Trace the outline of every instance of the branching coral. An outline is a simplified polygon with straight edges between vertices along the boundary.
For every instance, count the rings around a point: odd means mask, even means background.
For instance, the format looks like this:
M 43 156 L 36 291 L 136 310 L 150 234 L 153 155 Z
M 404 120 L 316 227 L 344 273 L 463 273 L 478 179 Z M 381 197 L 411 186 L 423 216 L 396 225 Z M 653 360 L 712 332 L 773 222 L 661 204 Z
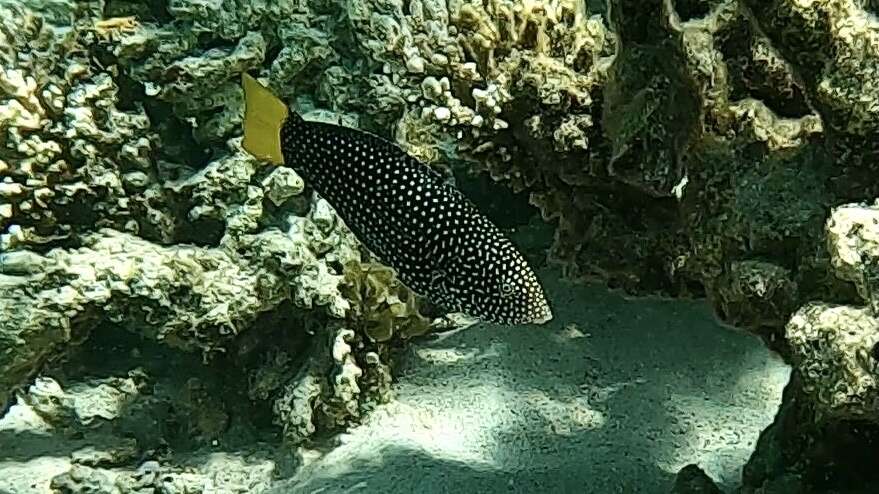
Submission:
M 156 142 L 147 117 L 141 107 L 121 109 L 117 104 L 119 88 L 111 72 L 91 65 L 86 47 L 96 30 L 89 16 L 90 3 L 77 7 L 68 4 L 67 21 L 85 19 L 74 27 L 52 24 L 28 10 L 14 5 L 1 5 L 0 47 L 0 196 L 4 199 L 0 211 L 0 250 L 56 243 L 97 227 L 109 227 L 141 234 L 162 241 L 169 240 L 174 220 L 156 205 L 162 202 L 161 192 L 150 186 L 151 158 Z
M 381 352 L 363 335 L 336 323 L 328 327 L 309 353 L 305 364 L 300 367 L 295 378 L 277 395 L 273 407 L 277 423 L 283 427 L 285 437 L 293 443 L 300 443 L 310 437 L 319 429 L 333 429 L 347 425 L 359 419 L 365 411 L 390 398 L 390 370 L 377 351 L 364 351 L 371 347 Z

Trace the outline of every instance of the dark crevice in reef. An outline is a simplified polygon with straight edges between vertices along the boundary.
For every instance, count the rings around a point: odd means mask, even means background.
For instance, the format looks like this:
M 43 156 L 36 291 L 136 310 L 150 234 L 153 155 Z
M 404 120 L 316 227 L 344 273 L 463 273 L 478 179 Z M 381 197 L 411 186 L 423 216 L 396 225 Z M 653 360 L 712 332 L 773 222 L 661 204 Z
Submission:
M 676 296 L 686 291 L 697 296 L 704 294 L 704 289 L 698 282 L 683 286 L 688 281 L 673 278 L 668 271 L 667 250 L 682 240 L 679 235 L 682 227 L 679 216 L 679 206 L 675 198 L 653 198 L 646 196 L 640 188 L 623 183 L 616 183 L 603 190 L 597 188 L 588 194 L 594 198 L 596 216 L 612 212 L 602 219 L 599 235 L 607 235 L 601 246 L 616 245 L 603 252 L 595 252 L 589 255 L 604 257 L 602 265 L 612 268 L 608 271 L 621 274 L 608 280 L 608 286 L 613 289 L 619 289 L 633 295 L 643 292 L 662 293 Z M 627 272 L 629 259 L 636 259 L 640 268 L 636 277 L 630 278 L 622 274 Z M 582 252 L 590 252 L 587 244 Z M 611 237 L 617 239 L 614 243 L 608 242 Z M 653 232 L 666 232 L 657 235 Z
M 474 174 L 457 172 L 455 176 L 456 186 L 463 194 L 475 204 L 477 208 L 501 229 L 510 229 L 527 224 L 534 217 L 539 215 L 539 211 L 529 203 L 529 192 L 523 192 L 516 193 L 501 183 L 495 181 L 485 174 Z
M 213 49 L 219 49 L 231 52 L 237 47 L 237 40 L 232 40 L 216 36 L 214 33 L 210 32 L 199 33 L 197 45 L 202 52 L 207 52 Z
M 520 37 L 519 42 L 521 47 L 527 50 L 532 50 L 537 46 L 538 42 L 539 25 L 537 20 L 527 22 L 525 28 Z
M 263 214 L 259 220 L 259 229 L 263 230 L 275 228 L 281 231 L 286 231 L 289 227 L 289 217 L 291 213 L 297 216 L 306 216 L 310 210 L 311 206 L 310 199 L 312 195 L 312 190 L 306 187 L 302 193 L 292 197 L 277 205 L 269 199 L 262 200 Z M 262 177 L 259 173 L 254 176 L 254 182 L 259 182 Z
M 754 63 L 753 52 L 756 41 L 751 23 L 743 22 L 735 22 L 719 33 L 720 50 L 729 67 L 728 76 L 730 80 L 730 100 L 735 101 L 747 98 L 754 98 L 759 100 L 780 117 L 797 118 L 812 113 L 804 95 L 799 87 L 791 81 L 782 79 L 784 72 L 776 74 L 768 72 L 766 63 Z
M 79 192 L 71 196 L 69 203 L 62 208 L 58 208 L 54 211 L 58 224 L 68 224 L 74 227 L 80 226 L 87 230 L 93 227 L 98 220 L 101 219 L 100 214 L 94 210 L 94 203 L 100 202 L 100 198 L 94 197 L 84 192 Z
M 711 10 L 720 2 L 717 0 L 674 0 L 673 5 L 676 12 L 682 21 L 685 21 L 704 17 L 711 12 Z
M 152 99 L 145 107 L 146 114 L 159 134 L 160 141 L 164 144 L 156 150 L 156 159 L 162 159 L 174 162 L 185 163 L 188 167 L 196 169 L 204 168 L 213 158 L 210 151 L 197 143 L 194 138 L 192 126 L 179 118 L 174 114 L 172 105 Z
M 119 109 L 125 111 L 137 111 L 142 107 L 152 124 L 151 128 L 157 132 L 160 145 L 156 146 L 152 158 L 153 168 L 148 172 L 157 184 L 167 180 L 173 180 L 207 166 L 214 157 L 210 149 L 199 145 L 195 140 L 192 126 L 175 115 L 171 105 L 146 96 L 144 86 L 123 71 L 114 78 L 119 89 Z M 225 232 L 225 223 L 218 219 L 212 218 L 188 219 L 186 213 L 189 209 L 186 198 L 177 197 L 160 187 L 163 195 L 152 207 L 176 209 L 175 217 L 174 241 L 201 246 L 213 247 L 218 245 Z M 164 234 L 148 223 L 141 222 L 140 236 L 159 242 Z M 172 171 L 175 176 L 169 176 L 168 168 L 159 166 L 160 161 L 180 164 Z M 140 204 L 132 204 L 133 209 L 141 208 Z
M 607 21 L 608 4 L 607 0 L 586 0 L 586 3 L 588 12 L 601 15 L 604 20 Z
M 613 7 L 610 11 L 611 22 L 614 30 L 619 37 L 622 45 L 630 44 L 641 45 L 654 45 L 667 39 L 667 32 L 661 23 L 662 0 L 619 0 L 613 3 Z
M 173 18 L 168 9 L 168 0 L 139 0 L 135 1 L 127 0 L 109 0 L 104 9 L 104 17 L 107 18 L 131 16 L 135 16 L 141 21 L 149 21 L 161 23 L 170 22 Z
M 272 423 L 271 408 L 254 401 L 243 392 L 248 388 L 248 365 L 238 365 L 234 360 L 244 359 L 246 344 L 239 344 L 236 352 L 215 357 L 206 366 L 199 351 L 182 352 L 111 323 L 101 323 L 90 332 L 88 343 L 71 351 L 65 361 L 44 370 L 43 374 L 57 380 L 65 390 L 79 383 L 88 383 L 91 388 L 100 380 L 112 378 L 133 380 L 138 393 L 121 409 L 118 419 L 89 426 L 89 433 L 93 438 L 106 434 L 113 437 L 129 437 L 135 439 L 139 453 L 148 456 L 163 450 L 178 454 L 197 450 L 210 444 L 212 440 L 218 440 L 226 447 L 246 447 L 258 439 L 277 443 L 279 430 Z M 288 311 L 269 311 L 260 321 L 279 323 L 258 328 L 280 333 L 282 337 L 268 339 L 277 342 L 289 340 L 285 335 L 304 335 L 305 331 L 290 331 L 297 326 Z M 251 345 L 249 358 L 256 366 L 260 356 L 255 350 L 266 351 Z M 279 312 L 288 312 L 286 318 Z M 245 332 L 239 340 L 250 334 Z
M 806 85 L 814 85 L 825 71 L 825 67 L 829 60 L 825 51 L 831 49 L 836 43 L 832 35 L 831 20 L 826 14 L 807 18 L 795 15 L 778 15 L 777 9 L 783 10 L 776 1 L 756 0 L 742 0 L 741 4 L 749 9 L 752 18 L 760 20 L 762 33 L 768 37 L 784 59 L 791 63 L 799 76 L 804 80 Z
M 269 39 L 267 43 L 266 50 L 265 60 L 276 60 L 282 51 L 285 47 L 279 40 Z M 255 78 L 259 76 L 259 70 L 250 69 L 246 71 L 247 73 Z
M 801 492 L 805 493 L 844 492 L 853 494 L 875 492 L 874 486 L 879 482 L 879 471 L 875 468 L 879 459 L 876 452 L 879 447 L 879 427 L 864 421 L 844 420 L 828 422 L 819 418 L 813 406 L 813 399 L 803 394 L 801 376 L 795 371 L 785 389 L 781 407 L 773 423 L 761 433 L 753 454 L 743 469 L 742 479 L 746 492 Z
M 147 100 L 144 85 L 130 77 L 124 71 L 114 78 L 118 88 L 118 94 L 117 107 L 123 111 L 134 111 L 139 110 L 140 106 Z
M 218 247 L 225 232 L 226 225 L 224 221 L 213 218 L 203 217 L 195 220 L 190 220 L 178 221 L 175 231 L 175 240 L 178 242 L 204 247 Z

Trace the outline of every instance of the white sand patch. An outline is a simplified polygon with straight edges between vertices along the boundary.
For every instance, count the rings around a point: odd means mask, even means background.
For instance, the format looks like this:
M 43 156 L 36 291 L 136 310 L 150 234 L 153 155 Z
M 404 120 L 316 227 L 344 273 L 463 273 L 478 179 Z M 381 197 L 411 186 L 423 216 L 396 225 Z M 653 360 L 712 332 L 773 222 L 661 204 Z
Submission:
M 790 370 L 755 337 L 719 326 L 704 302 L 624 298 L 601 287 L 576 286 L 553 280 L 554 272 L 543 272 L 556 317 L 548 325 L 510 328 L 482 325 L 412 345 L 397 385 L 397 401 L 381 408 L 362 425 L 346 434 L 341 445 L 314 459 L 292 479 L 279 483 L 273 493 L 360 492 L 403 493 L 480 492 L 668 493 L 677 470 L 689 463 L 697 463 L 726 488 L 734 487 L 761 431 L 773 421 Z

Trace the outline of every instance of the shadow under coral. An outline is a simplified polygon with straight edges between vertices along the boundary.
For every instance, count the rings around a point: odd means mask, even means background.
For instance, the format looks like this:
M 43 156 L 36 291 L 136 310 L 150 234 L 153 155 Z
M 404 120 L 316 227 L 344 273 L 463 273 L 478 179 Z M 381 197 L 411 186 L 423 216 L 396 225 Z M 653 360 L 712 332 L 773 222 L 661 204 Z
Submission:
M 0 422 L 0 493 L 50 493 L 50 487 L 86 491 L 88 485 L 125 492 L 126 486 L 119 478 L 140 479 L 144 465 L 156 471 L 147 483 L 200 482 L 213 471 L 226 472 L 228 480 L 237 483 L 250 472 L 266 484 L 286 468 L 292 469 L 292 456 L 283 450 L 279 431 L 271 422 L 271 409 L 246 397 L 247 378 L 241 365 L 230 365 L 226 356 L 205 365 L 199 353 L 186 353 L 147 339 L 112 324 L 105 324 L 93 330 L 88 344 L 70 351 L 64 362 L 59 362 L 44 371 L 27 393 L 20 395 L 18 402 Z M 88 478 L 63 479 L 85 475 L 76 468 L 86 470 Z
M 248 385 L 239 365 L 228 365 L 224 357 L 204 366 L 199 356 L 182 353 L 108 325 L 95 332 L 89 344 L 49 375 L 65 389 L 64 401 L 77 396 L 77 383 L 88 383 L 83 392 L 122 380 L 139 390 L 135 399 L 123 400 L 113 420 L 94 419 L 88 426 L 63 415 L 49 425 L 39 416 L 19 417 L 20 428 L 0 423 L 0 492 L 45 493 L 51 479 L 81 464 L 102 475 L 114 471 L 138 480 L 144 464 L 163 469 L 169 481 L 183 482 L 188 468 L 214 477 L 220 490 L 247 483 L 251 492 L 286 493 L 359 490 L 381 492 L 668 492 L 678 469 L 695 462 L 725 487 L 734 487 L 761 431 L 773 421 L 790 370 L 755 337 L 719 326 L 704 303 L 649 299 L 629 300 L 602 287 L 569 285 L 548 269 L 543 274 L 556 317 L 548 326 L 499 327 L 484 325 L 414 340 L 405 349 L 395 387 L 396 399 L 370 413 L 363 424 L 320 446 L 321 452 L 302 449 L 299 461 L 284 447 L 268 411 L 241 394 Z M 38 406 L 74 413 L 76 405 L 56 407 L 50 392 Z
M 454 334 L 429 337 L 410 346 L 396 386 L 397 400 L 375 411 L 363 425 L 342 436 L 338 445 L 322 453 L 314 452 L 310 462 L 291 479 L 276 486 L 272 493 L 363 491 L 370 492 L 515 492 L 669 492 L 676 472 L 686 464 L 697 463 L 726 488 L 739 484 L 742 468 L 752 452 L 760 431 L 771 424 L 790 370 L 755 337 L 719 326 L 704 303 L 645 299 L 628 300 L 599 287 L 574 287 L 553 278 L 546 282 L 557 316 L 548 326 L 505 328 L 479 325 Z

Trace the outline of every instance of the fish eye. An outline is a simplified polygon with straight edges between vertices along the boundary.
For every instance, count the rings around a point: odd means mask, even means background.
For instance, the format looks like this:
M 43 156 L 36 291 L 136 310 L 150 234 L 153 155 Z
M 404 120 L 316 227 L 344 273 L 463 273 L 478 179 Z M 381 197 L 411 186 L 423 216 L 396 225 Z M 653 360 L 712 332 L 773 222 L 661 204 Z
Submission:
M 514 290 L 512 284 L 508 282 L 503 282 L 500 287 L 500 291 L 501 295 L 506 297 L 512 295 Z

